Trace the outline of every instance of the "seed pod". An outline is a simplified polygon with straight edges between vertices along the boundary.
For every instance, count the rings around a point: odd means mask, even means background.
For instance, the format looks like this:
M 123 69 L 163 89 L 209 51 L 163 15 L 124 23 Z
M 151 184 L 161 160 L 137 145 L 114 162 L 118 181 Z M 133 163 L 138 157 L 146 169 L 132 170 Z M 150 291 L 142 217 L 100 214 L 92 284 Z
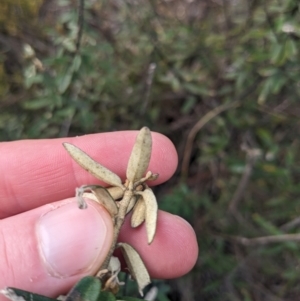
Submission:
M 143 191 L 138 193 L 142 195 L 142 196 L 144 200 L 146 209 L 145 219 L 147 234 L 148 240 L 148 244 L 151 244 L 153 240 L 156 230 L 157 220 L 157 216 L 158 208 L 156 198 L 153 192 L 150 188 L 148 188 Z
M 80 149 L 73 145 L 68 143 L 63 143 L 63 145 L 68 152 L 71 156 L 79 165 L 90 173 L 98 179 L 99 179 L 104 182 L 113 186 L 123 187 L 120 177 L 105 167 L 93 160 L 93 159 Z
M 128 162 L 127 170 L 126 175 L 128 180 L 133 183 L 141 178 L 144 174 L 149 164 L 150 158 L 151 157 L 152 143 L 151 132 L 147 127 L 143 127 L 138 134 Z
M 118 243 L 117 247 L 121 247 L 122 253 L 126 262 L 128 268 L 131 275 L 136 281 L 138 285 L 141 296 L 143 296 L 143 291 L 142 291 L 150 282 L 150 277 L 146 268 L 140 256 L 134 248 L 128 244 L 124 243 Z
M 142 224 L 143 223 L 145 219 L 146 207 L 145 202 L 142 196 L 139 196 L 139 197 L 135 205 L 131 219 L 131 227 L 135 228 Z

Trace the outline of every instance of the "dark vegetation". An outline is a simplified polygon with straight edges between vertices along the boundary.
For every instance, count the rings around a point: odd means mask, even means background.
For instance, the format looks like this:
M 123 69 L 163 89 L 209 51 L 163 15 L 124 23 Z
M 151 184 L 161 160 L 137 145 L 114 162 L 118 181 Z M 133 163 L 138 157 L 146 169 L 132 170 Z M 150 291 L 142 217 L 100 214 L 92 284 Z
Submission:
M 78 1 L 61 1 L 1 0 L 0 20 L 0 140 L 6 141 L 19 139 L 61 137 L 97 132 L 140 128 L 145 125 L 168 136 L 174 142 L 179 154 L 179 168 L 171 181 L 156 189 L 160 207 L 187 219 L 197 232 L 200 248 L 199 260 L 193 271 L 185 277 L 157 284 L 162 288 L 159 300 L 253 300 L 257 301 L 298 300 L 300 296 L 300 248 L 299 244 L 300 214 L 300 123 L 300 7 L 297 0 L 237 0 L 233 1 L 213 0 L 149 0 L 99 1 L 85 0 L 84 23 L 80 48 L 76 52 L 78 33 Z

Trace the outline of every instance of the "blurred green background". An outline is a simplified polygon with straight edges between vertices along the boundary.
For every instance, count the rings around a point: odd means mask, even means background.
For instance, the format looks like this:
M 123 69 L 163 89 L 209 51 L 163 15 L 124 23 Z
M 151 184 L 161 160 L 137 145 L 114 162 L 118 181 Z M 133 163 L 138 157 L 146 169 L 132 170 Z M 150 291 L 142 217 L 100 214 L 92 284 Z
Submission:
M 145 125 L 168 136 L 174 143 L 179 154 L 179 166 L 174 178 L 156 189 L 160 208 L 182 216 L 188 220 L 196 231 L 200 248 L 200 255 L 193 271 L 184 277 L 155 284 L 160 288 L 159 301 L 225 300 L 286 301 L 300 299 L 300 245 L 300 216 L 300 155 L 299 151 L 300 113 L 300 3 L 295 0 L 112 0 L 85 0 L 83 33 L 80 48 L 76 51 L 78 32 L 78 2 L 70 0 L 0 0 L 0 141 L 22 139 L 62 137 L 98 132 L 140 128 Z

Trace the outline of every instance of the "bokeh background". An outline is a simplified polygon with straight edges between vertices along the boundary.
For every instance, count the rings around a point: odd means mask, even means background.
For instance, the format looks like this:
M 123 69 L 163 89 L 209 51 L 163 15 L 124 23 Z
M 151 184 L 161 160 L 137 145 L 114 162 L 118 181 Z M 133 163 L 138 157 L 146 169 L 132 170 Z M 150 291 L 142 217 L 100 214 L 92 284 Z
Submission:
M 84 0 L 84 10 L 76 0 L 0 0 L 0 141 L 23 139 L 61 137 L 98 132 L 140 128 L 145 125 L 168 136 L 174 142 L 179 154 L 179 165 L 175 176 L 167 183 L 156 189 L 160 208 L 182 216 L 189 221 L 196 231 L 200 248 L 200 254 L 195 269 L 180 279 L 153 282 L 159 288 L 158 301 L 228 300 L 263 301 L 292 301 L 300 299 L 300 233 L 300 154 L 299 150 L 300 114 L 300 3 L 295 0 Z M 80 44 L 78 39 L 82 30 Z

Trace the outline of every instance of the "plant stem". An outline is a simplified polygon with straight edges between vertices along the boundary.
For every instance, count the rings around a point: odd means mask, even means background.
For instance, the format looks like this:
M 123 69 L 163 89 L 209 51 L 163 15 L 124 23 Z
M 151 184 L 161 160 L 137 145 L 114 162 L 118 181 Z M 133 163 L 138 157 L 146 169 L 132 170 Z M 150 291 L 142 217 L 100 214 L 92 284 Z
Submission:
M 114 224 L 114 228 L 113 241 L 111 245 L 111 247 L 104 261 L 99 270 L 100 271 L 104 269 L 107 269 L 111 258 L 116 247 L 117 242 L 120 231 L 121 228 L 124 222 L 128 205 L 129 205 L 130 201 L 134 194 L 132 189 L 128 188 L 130 189 L 125 190 L 124 195 L 122 199 L 119 203 L 119 209 L 117 217 L 115 219 Z

